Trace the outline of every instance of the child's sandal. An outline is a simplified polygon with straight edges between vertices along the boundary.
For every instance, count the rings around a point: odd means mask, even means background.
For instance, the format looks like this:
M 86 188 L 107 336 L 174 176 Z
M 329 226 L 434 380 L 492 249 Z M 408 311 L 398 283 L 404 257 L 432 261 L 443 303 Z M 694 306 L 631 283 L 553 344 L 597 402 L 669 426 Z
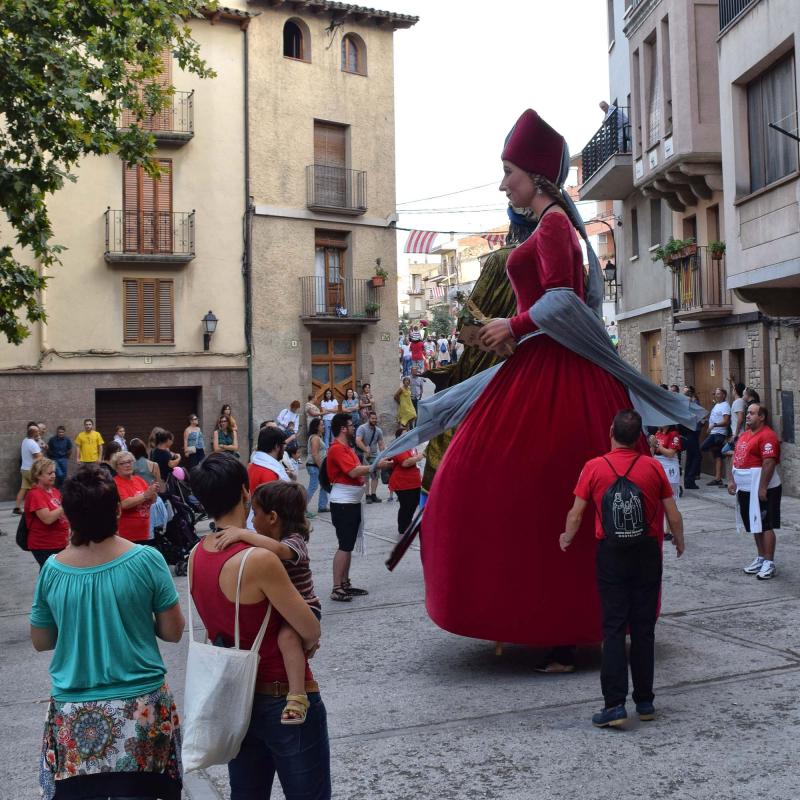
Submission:
M 286 725 L 299 725 L 305 723 L 307 712 L 310 704 L 306 694 L 288 694 L 286 705 L 283 710 L 281 716 L 281 724 Z

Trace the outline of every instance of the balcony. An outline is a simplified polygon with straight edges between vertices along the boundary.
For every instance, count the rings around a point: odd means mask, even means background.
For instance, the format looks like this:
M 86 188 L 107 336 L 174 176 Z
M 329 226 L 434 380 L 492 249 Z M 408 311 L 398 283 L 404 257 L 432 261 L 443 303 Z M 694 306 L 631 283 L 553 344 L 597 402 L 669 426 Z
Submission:
M 105 248 L 104 257 L 107 263 L 137 263 L 181 264 L 190 262 L 195 256 L 195 212 L 146 212 L 135 210 L 113 210 L 109 208 L 105 213 Z
M 725 287 L 725 275 L 724 256 L 720 260 L 712 259 L 706 247 L 697 247 L 697 253 L 680 258 L 671 264 L 673 292 L 673 308 L 675 317 L 681 321 L 700 320 L 726 316 L 732 313 L 731 293 Z
M 719 27 L 721 32 L 724 29 L 741 15 L 745 10 L 756 2 L 756 0 L 719 0 Z
M 631 141 L 631 129 L 627 108 L 620 107 L 613 110 L 607 117 L 599 129 L 582 151 L 582 185 L 580 189 L 580 198 L 587 200 L 623 200 L 630 194 L 633 188 Z
M 380 318 L 380 299 L 379 290 L 373 287 L 369 279 L 342 278 L 338 282 L 330 283 L 325 277 L 313 276 L 300 277 L 302 303 L 301 317 L 305 323 L 323 322 L 343 325 L 376 323 Z
M 310 210 L 322 212 L 356 216 L 364 214 L 367 210 L 366 195 L 366 172 L 331 166 L 316 164 L 306 166 L 307 196 L 307 206 Z
M 120 123 L 120 128 L 125 128 L 139 124 L 143 129 L 152 133 L 160 145 L 182 145 L 194 137 L 193 102 L 194 92 L 175 91 L 167 102 L 167 106 L 157 114 L 148 117 L 138 123 L 134 114 L 129 111 L 123 112 Z

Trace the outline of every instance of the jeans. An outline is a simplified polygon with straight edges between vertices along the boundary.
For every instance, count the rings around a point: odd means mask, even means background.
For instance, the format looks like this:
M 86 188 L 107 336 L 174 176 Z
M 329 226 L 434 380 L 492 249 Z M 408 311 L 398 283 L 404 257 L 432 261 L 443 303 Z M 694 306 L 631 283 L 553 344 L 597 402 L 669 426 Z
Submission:
M 57 457 L 53 459 L 55 463 L 56 481 L 56 487 L 60 487 L 63 484 L 67 477 L 68 465 L 68 458 L 64 457 Z
M 308 693 L 310 704 L 306 720 L 302 725 L 286 726 L 281 724 L 280 716 L 285 704 L 285 698 L 274 698 L 256 693 L 250 725 L 238 755 L 228 765 L 232 800 L 266 800 L 270 797 L 272 785 L 276 772 L 287 800 L 331 800 L 330 754 L 325 707 L 319 693 Z
M 399 508 L 397 517 L 398 529 L 399 534 L 403 535 L 407 529 L 419 504 L 420 492 L 419 488 L 412 489 L 396 490 L 397 497 L 399 502 Z
M 311 464 L 306 465 L 309 477 L 309 482 L 307 494 L 309 505 L 318 487 L 319 491 L 318 510 L 328 508 L 329 501 L 327 492 L 323 489 L 319 483 L 319 467 Z
M 700 452 L 711 452 L 714 458 L 718 459 L 722 457 L 721 450 L 725 443 L 726 437 L 724 434 L 720 434 L 709 434 L 703 442 L 700 448 Z
M 332 434 L 331 427 L 332 420 L 328 419 L 323 419 L 324 431 L 323 438 L 326 448 L 330 446 Z
M 406 377 L 410 376 L 411 372 L 411 366 L 412 362 L 410 357 L 408 358 L 402 358 L 402 376 Z
M 604 540 L 599 541 L 596 560 L 597 578 L 602 610 L 603 642 L 601 669 L 601 685 L 606 709 L 624 704 L 628 693 L 628 661 L 625 650 L 626 630 L 630 630 L 630 668 L 633 685 L 633 702 L 653 702 L 654 652 L 654 633 L 661 582 L 662 564 L 659 542 L 653 537 L 648 537 L 643 543 L 627 548 L 613 547 Z

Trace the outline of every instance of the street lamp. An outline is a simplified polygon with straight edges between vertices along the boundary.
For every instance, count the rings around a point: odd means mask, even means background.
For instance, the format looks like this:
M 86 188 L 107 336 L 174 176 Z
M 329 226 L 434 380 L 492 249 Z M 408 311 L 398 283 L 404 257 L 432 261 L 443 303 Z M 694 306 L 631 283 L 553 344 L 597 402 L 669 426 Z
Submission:
M 207 314 L 202 319 L 202 323 L 204 332 L 203 341 L 203 347 L 204 351 L 208 351 L 210 348 L 210 344 L 211 338 L 216 329 L 218 323 L 218 319 L 210 309 Z
M 615 283 L 616 279 L 616 266 L 613 261 L 608 261 L 603 269 L 604 277 L 606 282 L 610 284 Z

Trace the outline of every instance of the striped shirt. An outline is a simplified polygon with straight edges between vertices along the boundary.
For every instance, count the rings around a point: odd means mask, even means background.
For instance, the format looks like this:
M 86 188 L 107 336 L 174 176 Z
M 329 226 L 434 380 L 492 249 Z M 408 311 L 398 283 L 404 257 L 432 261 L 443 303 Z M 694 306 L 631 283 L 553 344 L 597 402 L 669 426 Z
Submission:
M 314 608 L 321 612 L 321 602 L 315 593 L 309 559 L 307 543 L 300 533 L 292 533 L 281 539 L 281 543 L 287 546 L 296 553 L 296 557 L 291 561 L 287 560 L 282 562 L 286 569 L 292 583 L 311 608 Z

